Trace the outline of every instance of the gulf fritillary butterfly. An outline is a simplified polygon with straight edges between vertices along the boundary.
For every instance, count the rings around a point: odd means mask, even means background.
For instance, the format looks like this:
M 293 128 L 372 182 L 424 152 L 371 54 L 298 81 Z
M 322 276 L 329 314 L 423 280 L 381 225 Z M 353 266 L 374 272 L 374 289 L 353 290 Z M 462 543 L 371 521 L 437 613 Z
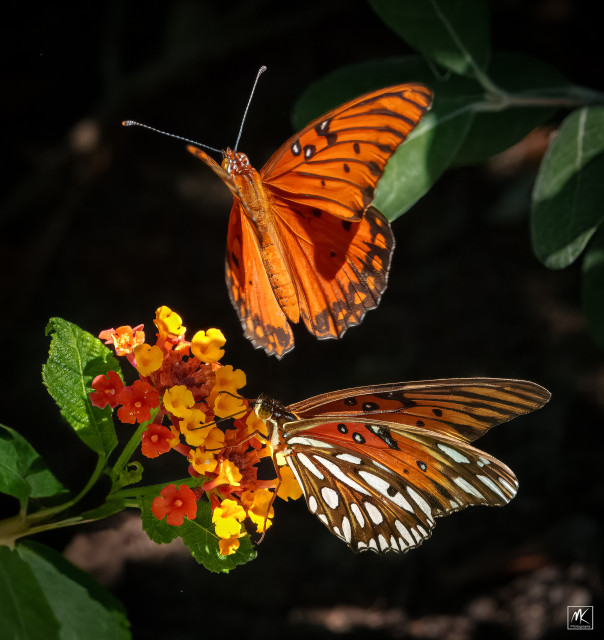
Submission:
M 341 337 L 349 327 L 360 324 L 367 311 L 376 308 L 386 287 L 394 240 L 388 221 L 372 205 L 375 188 L 388 160 L 417 124 L 432 102 L 431 91 L 421 84 L 401 84 L 365 94 L 332 110 L 313 121 L 281 146 L 258 173 L 245 154 L 227 148 L 220 166 L 203 150 L 188 145 L 188 150 L 210 167 L 225 183 L 234 196 L 228 228 L 226 260 L 226 279 L 230 299 L 239 316 L 245 335 L 254 346 L 280 358 L 294 347 L 294 338 L 290 324 L 302 319 L 308 330 L 319 339 Z
M 516 495 L 518 483 L 514 473 L 503 463 L 468 444 L 496 425 L 542 407 L 550 399 L 550 392 L 535 383 L 519 380 L 470 378 L 436 380 L 369 386 L 327 393 L 286 407 L 268 396 L 259 397 L 255 405 L 256 415 L 267 422 L 274 456 L 281 451 L 303 490 L 309 510 L 354 551 L 405 552 L 421 543 L 430 536 L 436 519 L 472 505 L 502 506 Z

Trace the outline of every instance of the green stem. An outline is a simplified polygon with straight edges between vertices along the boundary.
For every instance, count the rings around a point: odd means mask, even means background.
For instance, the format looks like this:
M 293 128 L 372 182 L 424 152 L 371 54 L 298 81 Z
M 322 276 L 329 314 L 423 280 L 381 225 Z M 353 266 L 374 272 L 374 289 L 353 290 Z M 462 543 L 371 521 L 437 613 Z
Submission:
M 115 482 L 129 461 L 133 454 L 140 444 L 143 432 L 154 420 L 160 408 L 151 411 L 151 419 L 140 424 L 122 451 L 111 471 L 110 475 L 114 482 Z
M 25 519 L 33 523 L 49 519 L 54 516 L 70 508 L 83 498 L 97 481 L 102 472 L 105 467 L 105 459 L 99 457 L 97 464 L 93 473 L 84 487 L 76 496 L 59 505 L 39 511 L 26 517 Z

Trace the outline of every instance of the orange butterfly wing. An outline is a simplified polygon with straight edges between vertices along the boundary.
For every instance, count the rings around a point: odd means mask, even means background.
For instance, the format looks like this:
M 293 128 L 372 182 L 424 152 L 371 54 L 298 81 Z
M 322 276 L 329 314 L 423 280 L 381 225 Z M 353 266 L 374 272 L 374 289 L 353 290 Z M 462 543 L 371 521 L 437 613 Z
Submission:
M 472 505 L 504 505 L 514 497 L 518 484 L 514 474 L 504 463 L 468 444 L 493 426 L 543 406 L 549 399 L 550 393 L 538 384 L 517 380 L 476 378 L 438 380 L 370 386 L 327 393 L 292 405 L 275 417 L 288 452 L 286 460 L 303 489 L 309 510 L 317 516 L 330 531 L 343 540 L 355 551 L 404 552 L 418 545 L 431 535 L 436 519 Z
M 293 348 L 294 344 L 293 334 L 286 316 L 275 296 L 261 257 L 261 252 L 253 227 L 246 216 L 241 211 L 241 206 L 237 198 L 233 204 L 230 216 L 227 237 L 227 253 L 225 263 L 226 282 L 230 299 L 240 319 L 246 337 L 251 341 L 255 348 L 262 348 L 268 353 L 273 353 L 280 358 Z
M 294 208 L 285 200 L 276 197 L 273 202 L 274 220 L 276 231 L 288 260 L 288 266 L 292 281 L 296 290 L 300 314 L 308 330 L 319 339 L 340 337 L 349 327 L 360 324 L 366 312 L 377 307 L 383 292 L 386 288 L 392 252 L 394 248 L 394 238 L 388 222 L 378 210 L 370 208 L 359 221 L 343 220 L 318 209 L 298 204 Z
M 261 170 L 260 175 L 265 186 L 271 192 L 292 202 L 306 205 L 345 219 L 358 220 L 373 200 L 375 187 L 384 170 L 387 161 L 418 123 L 432 102 L 432 92 L 422 84 L 403 84 L 365 94 L 334 109 L 313 121 L 281 146 Z
M 388 160 L 431 105 L 432 94 L 424 85 L 404 84 L 370 93 L 342 105 L 314 121 L 280 147 L 260 172 L 255 172 L 245 155 L 227 150 L 221 167 L 200 149 L 189 147 L 191 152 L 211 167 L 229 187 L 235 198 L 227 241 L 226 276 L 229 293 L 246 335 L 256 347 L 280 357 L 293 348 L 293 336 L 287 320 L 296 323 L 301 316 L 309 331 L 319 338 L 338 338 L 350 327 L 360 324 L 366 312 L 376 307 L 386 286 L 394 240 L 389 224 L 378 211 L 370 207 L 376 185 Z
M 320 395 L 292 405 L 288 409 L 301 418 L 337 418 L 343 420 L 352 420 L 362 417 L 372 420 L 388 421 L 394 429 L 420 428 L 467 442 L 471 442 L 483 435 L 492 427 L 543 406 L 550 399 L 550 392 L 535 383 L 521 380 L 481 378 L 440 379 L 412 382 L 377 385 L 341 390 Z

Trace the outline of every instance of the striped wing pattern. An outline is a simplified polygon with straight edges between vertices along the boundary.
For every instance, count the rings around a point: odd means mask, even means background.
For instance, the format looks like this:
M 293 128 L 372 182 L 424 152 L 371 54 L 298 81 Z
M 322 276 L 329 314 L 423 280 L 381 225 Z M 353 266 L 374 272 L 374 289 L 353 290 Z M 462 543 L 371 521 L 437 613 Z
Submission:
M 282 422 L 280 429 L 289 454 L 286 459 L 304 491 L 308 508 L 337 536 L 355 551 L 404 552 L 420 544 L 431 535 L 436 519 L 472 505 L 500 506 L 508 503 L 516 493 L 518 485 L 515 475 L 505 464 L 469 444 L 470 440 L 485 432 L 492 426 L 542 406 L 549 398 L 549 393 L 539 385 L 523 381 L 477 378 L 473 379 L 441 380 L 378 386 L 385 393 L 405 392 L 425 400 L 424 406 L 449 410 L 445 429 L 440 421 L 419 426 L 376 419 L 380 407 L 373 407 L 373 417 L 367 417 L 362 403 L 378 404 L 380 399 L 370 394 L 367 387 L 326 394 L 289 407 L 290 415 L 311 414 L 314 410 L 321 415 Z M 352 396 L 362 401 L 354 417 L 348 403 L 346 417 L 321 414 L 321 408 L 337 406 Z M 472 414 L 476 420 L 471 431 L 453 429 L 455 418 L 467 425 Z
M 376 385 L 342 390 L 316 396 L 290 406 L 289 410 L 301 418 L 329 416 L 341 419 L 354 419 L 360 416 L 373 420 L 382 420 L 390 422 L 392 428 L 417 427 L 470 442 L 483 435 L 492 427 L 540 408 L 549 400 L 550 394 L 546 389 L 532 382 L 510 379 L 484 378 L 438 379 L 413 382 Z

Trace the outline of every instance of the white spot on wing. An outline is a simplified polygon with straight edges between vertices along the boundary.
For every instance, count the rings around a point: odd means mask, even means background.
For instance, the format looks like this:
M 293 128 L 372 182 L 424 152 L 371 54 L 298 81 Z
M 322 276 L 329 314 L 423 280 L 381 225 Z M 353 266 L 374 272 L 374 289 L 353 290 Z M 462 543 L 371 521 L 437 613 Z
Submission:
M 323 498 L 329 507 L 333 509 L 337 509 L 339 502 L 339 497 L 337 492 L 333 489 L 329 487 L 321 487 L 321 494 Z
M 337 454 L 336 457 L 341 460 L 355 464 L 359 465 L 363 462 L 362 461 L 361 459 L 357 457 L 347 453 L 342 453 L 344 454 Z
M 295 436 L 287 441 L 289 445 L 293 445 L 298 444 L 300 445 L 324 449 L 329 448 L 333 448 L 331 445 L 322 441 L 307 437 Z
M 324 476 L 318 468 L 314 464 L 309 458 L 309 457 L 302 453 L 298 453 L 297 458 L 304 467 L 309 471 L 316 477 L 321 480 L 324 480 Z
M 455 501 L 454 500 L 450 500 L 450 504 L 453 509 L 455 509 L 459 508 L 460 505 Z
M 469 459 L 460 452 L 448 446 L 438 442 L 438 447 L 449 457 L 454 461 L 458 463 L 470 463 Z
M 408 529 L 398 520 L 396 520 L 395 525 L 398 531 L 405 540 L 409 546 L 412 546 L 414 543 L 413 539 L 410 534 Z
M 342 529 L 344 537 L 347 543 L 350 543 L 352 538 L 352 532 L 350 520 L 349 521 L 348 517 L 344 516 L 342 520 Z
M 308 504 L 309 510 L 313 513 L 315 513 L 317 509 L 317 502 L 314 496 L 311 495 L 308 500 Z
M 480 457 L 479 460 L 481 462 L 485 465 L 491 464 L 491 461 L 483 457 Z
M 470 484 L 463 478 L 459 477 L 453 479 L 455 483 L 467 493 L 476 497 L 480 499 L 484 499 L 484 496 L 474 487 Z
M 371 494 L 355 481 L 344 473 L 334 462 L 321 456 L 315 455 L 314 458 L 326 467 L 333 476 L 354 490 L 366 495 L 370 495 Z
M 432 512 L 430 507 L 426 500 L 411 487 L 407 487 L 407 491 L 411 497 L 416 503 L 428 518 L 430 520 L 432 520 Z
M 381 551 L 384 551 L 389 548 L 389 546 L 388 542 L 382 534 L 379 534 L 378 539 L 379 546 Z
M 400 550 L 398 546 L 398 544 L 396 538 L 392 535 L 390 539 L 390 548 L 396 551 L 398 551 Z
M 365 507 L 368 515 L 371 520 L 375 525 L 380 525 L 383 521 L 383 516 L 381 512 L 372 504 L 368 502 L 364 502 Z
M 326 525 L 328 525 L 328 521 L 327 517 L 323 514 L 318 514 L 318 518 Z
M 412 528 L 411 531 L 415 539 L 416 543 L 419 543 L 422 539 L 421 537 L 416 530 Z
M 499 495 L 502 499 L 507 500 L 506 496 L 502 492 L 499 488 L 489 477 L 482 475 L 477 475 L 477 478 L 482 482 L 494 492 Z
M 498 477 L 499 482 L 513 495 L 515 495 L 517 491 L 517 485 L 516 487 L 512 487 L 506 480 L 501 477 Z
M 373 550 L 377 551 L 377 545 L 376 540 L 372 538 L 372 539 L 369 540 L 368 547 L 371 549 L 375 549 Z
M 396 492 L 393 496 L 388 493 L 390 485 L 383 479 L 373 474 L 363 470 L 360 470 L 359 475 L 365 479 L 371 487 L 378 491 L 389 500 L 402 507 L 408 511 L 413 513 L 413 509 L 409 503 L 400 492 Z
M 365 520 L 362 512 L 356 503 L 351 503 L 350 507 L 356 520 L 361 528 L 363 528 L 365 523 Z

